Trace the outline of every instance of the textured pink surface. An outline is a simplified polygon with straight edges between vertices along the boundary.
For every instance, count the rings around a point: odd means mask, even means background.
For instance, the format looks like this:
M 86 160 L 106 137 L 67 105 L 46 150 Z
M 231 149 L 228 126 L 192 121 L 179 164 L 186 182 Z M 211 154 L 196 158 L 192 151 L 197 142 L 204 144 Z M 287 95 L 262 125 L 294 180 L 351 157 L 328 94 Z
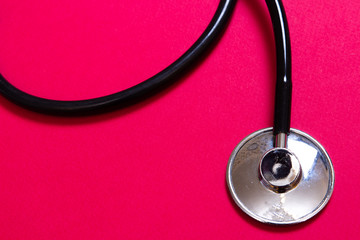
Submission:
M 198 67 L 179 82 L 151 99 L 130 108 L 98 116 L 71 119 L 46 116 L 23 110 L 0 96 L 0 239 L 236 239 L 344 239 L 357 238 L 360 233 L 360 192 L 358 187 L 360 166 L 358 154 L 360 143 L 359 130 L 360 106 L 360 1 L 318 0 L 284 1 L 289 20 L 293 57 L 293 78 L 294 84 L 292 126 L 310 134 L 323 144 L 332 158 L 336 176 L 335 190 L 332 199 L 322 213 L 307 223 L 290 227 L 276 227 L 260 224 L 247 217 L 232 203 L 225 182 L 225 171 L 229 155 L 240 140 L 255 130 L 271 126 L 274 93 L 275 53 L 271 26 L 264 0 L 244 0 L 238 2 L 230 24 L 219 44 Z M 39 96 L 60 99 L 81 99 L 108 94 L 140 82 L 161 70 L 183 53 L 195 40 L 207 25 L 216 8 L 218 0 L 164 0 L 160 1 L 78 0 L 1 0 L 0 17 L 0 72 L 19 88 Z

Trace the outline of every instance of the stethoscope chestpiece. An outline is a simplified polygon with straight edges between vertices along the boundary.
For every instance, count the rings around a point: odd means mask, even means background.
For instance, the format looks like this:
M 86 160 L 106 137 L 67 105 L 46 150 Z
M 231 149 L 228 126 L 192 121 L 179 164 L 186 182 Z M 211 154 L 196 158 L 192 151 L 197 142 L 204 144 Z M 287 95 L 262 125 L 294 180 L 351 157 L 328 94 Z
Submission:
M 231 155 L 227 169 L 227 181 L 230 192 L 237 205 L 247 214 L 253 218 L 261 222 L 273 224 L 293 224 L 305 221 L 317 214 L 327 204 L 333 191 L 334 183 L 334 171 L 330 158 L 324 149 L 317 141 L 307 134 L 298 130 L 292 129 L 287 137 L 287 148 L 283 147 L 274 147 L 275 140 L 273 134 L 272 128 L 266 128 L 258 131 L 250 135 L 240 142 Z

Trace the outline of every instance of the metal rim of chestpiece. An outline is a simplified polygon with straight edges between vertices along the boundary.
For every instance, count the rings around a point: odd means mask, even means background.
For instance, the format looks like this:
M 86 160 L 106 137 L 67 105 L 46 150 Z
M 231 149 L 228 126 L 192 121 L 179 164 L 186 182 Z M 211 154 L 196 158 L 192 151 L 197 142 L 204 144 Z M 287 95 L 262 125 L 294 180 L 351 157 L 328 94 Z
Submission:
M 332 194 L 334 186 L 334 170 L 329 156 L 319 142 L 304 132 L 292 128 L 288 137 L 288 149 L 290 153 L 294 155 L 299 162 L 301 169 L 298 182 L 284 191 L 277 191 L 264 182 L 260 166 L 263 161 L 263 157 L 270 151 L 274 150 L 274 137 L 272 128 L 267 128 L 254 132 L 248 136 L 239 143 L 232 153 L 227 168 L 227 183 L 232 197 L 238 206 L 247 214 L 251 217 L 263 223 L 276 224 L 282 225 L 299 223 L 308 220 L 322 210 L 328 202 Z M 293 161 L 297 162 L 294 157 Z

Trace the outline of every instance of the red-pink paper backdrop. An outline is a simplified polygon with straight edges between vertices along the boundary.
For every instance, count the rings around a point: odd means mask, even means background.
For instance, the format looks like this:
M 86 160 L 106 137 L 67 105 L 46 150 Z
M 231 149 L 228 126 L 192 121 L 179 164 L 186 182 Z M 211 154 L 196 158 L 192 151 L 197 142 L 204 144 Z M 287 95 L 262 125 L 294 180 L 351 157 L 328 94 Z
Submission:
M 232 201 L 225 184 L 225 171 L 229 155 L 241 139 L 256 130 L 271 126 L 274 93 L 275 53 L 270 20 L 263 0 L 243 0 L 238 2 L 233 17 L 222 39 L 198 66 L 178 83 L 152 98 L 129 108 L 101 115 L 81 118 L 64 118 L 41 115 L 19 108 L 0 96 L 0 239 L 202 239 L 356 239 L 360 233 L 359 149 L 360 87 L 360 1 L 318 0 L 284 1 L 290 26 L 293 60 L 293 100 L 292 127 L 305 131 L 322 143 L 332 158 L 336 177 L 334 194 L 328 205 L 318 216 L 304 224 L 287 227 L 268 226 L 255 222 L 240 211 Z M 100 96 L 118 91 L 140 82 L 161 70 L 182 54 L 197 38 L 211 19 L 219 0 L 164 0 L 160 1 L 96 0 L 0 0 L 0 72 L 16 86 L 35 95 L 56 99 L 80 99 Z

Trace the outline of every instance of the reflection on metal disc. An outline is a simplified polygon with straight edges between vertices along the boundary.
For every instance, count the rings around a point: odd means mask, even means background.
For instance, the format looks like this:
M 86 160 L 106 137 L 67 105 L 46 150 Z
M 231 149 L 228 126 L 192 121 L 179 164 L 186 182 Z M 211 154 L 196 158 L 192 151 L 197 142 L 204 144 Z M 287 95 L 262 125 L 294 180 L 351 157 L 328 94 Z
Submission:
M 292 129 L 288 137 L 288 150 L 295 155 L 300 164 L 301 170 L 300 180 L 292 189 L 281 192 L 275 191 L 267 186 L 261 179 L 263 178 L 259 170 L 260 162 L 266 153 L 273 149 L 274 143 L 272 128 L 268 128 L 256 132 L 250 135 L 240 142 L 231 155 L 227 170 L 227 181 L 232 197 L 240 208 L 251 217 L 261 222 L 275 224 L 292 224 L 305 221 L 318 213 L 328 202 L 333 190 L 334 184 L 334 173 L 332 164 L 328 155 L 321 145 L 314 139 L 308 135 L 298 130 Z

